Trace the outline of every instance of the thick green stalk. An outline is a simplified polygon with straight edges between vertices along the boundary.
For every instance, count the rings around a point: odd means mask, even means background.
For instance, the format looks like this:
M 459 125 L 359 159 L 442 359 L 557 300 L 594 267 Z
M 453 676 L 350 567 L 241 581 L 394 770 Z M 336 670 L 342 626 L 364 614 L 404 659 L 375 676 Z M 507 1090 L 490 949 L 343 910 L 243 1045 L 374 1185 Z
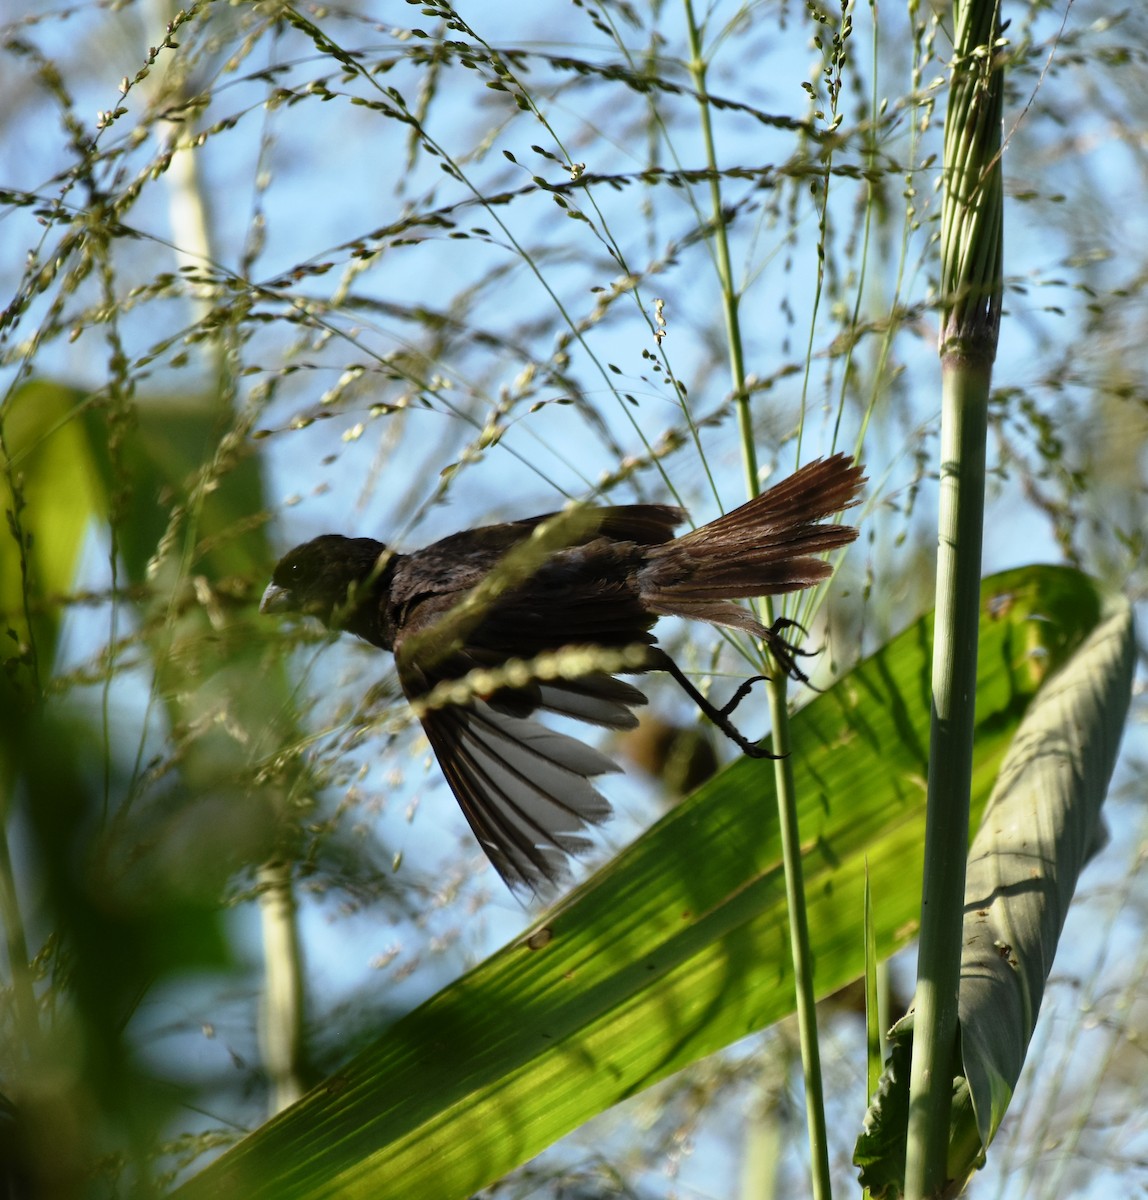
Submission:
M 942 408 L 936 615 L 933 656 L 931 729 L 922 910 L 907 1137 L 905 1194 L 911 1200 L 939 1195 L 945 1184 L 953 1074 L 958 1052 L 957 1008 L 969 816 L 988 404 L 1000 320 L 1003 252 L 1000 152 L 1003 77 L 998 59 L 999 9 L 995 0 L 972 0 L 954 6 L 955 40 L 949 107 L 946 115 L 941 250 L 943 320 L 941 336 Z
M 942 448 L 936 612 L 932 684 L 932 706 L 923 893 L 914 1032 L 906 1173 L 906 1196 L 919 1198 L 935 1194 L 945 1179 L 957 1013 L 964 886 L 968 836 L 983 511 L 987 401 L 989 368 L 946 363 L 943 379 Z

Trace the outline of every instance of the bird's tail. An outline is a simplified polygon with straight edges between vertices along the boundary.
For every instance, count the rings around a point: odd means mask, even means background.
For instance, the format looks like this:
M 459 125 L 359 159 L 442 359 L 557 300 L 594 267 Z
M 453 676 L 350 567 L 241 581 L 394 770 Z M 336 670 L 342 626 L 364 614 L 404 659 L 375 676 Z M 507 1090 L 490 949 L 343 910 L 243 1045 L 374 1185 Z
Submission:
M 831 566 L 818 555 L 850 543 L 858 534 L 853 527 L 822 521 L 856 504 L 865 478 L 862 468 L 844 453 L 826 459 L 815 460 L 749 502 L 710 523 L 669 542 L 652 547 L 638 580 L 642 598 L 648 610 L 741 628 L 757 636 L 771 638 L 769 631 L 735 600 L 792 592 L 816 584 L 831 574 Z

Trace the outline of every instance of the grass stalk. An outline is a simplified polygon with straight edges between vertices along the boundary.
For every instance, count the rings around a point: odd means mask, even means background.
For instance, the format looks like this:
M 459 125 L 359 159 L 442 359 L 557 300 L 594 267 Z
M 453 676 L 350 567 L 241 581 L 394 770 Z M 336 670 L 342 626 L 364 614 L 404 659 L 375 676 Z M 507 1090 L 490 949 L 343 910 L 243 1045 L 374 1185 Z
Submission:
M 775 663 L 767 672 L 771 678 L 767 688 L 774 753 L 780 755 L 774 764 L 796 994 L 796 1007 L 803 1071 L 813 1200 L 829 1200 L 832 1194 L 813 976 L 813 959 L 810 947 L 793 767 L 789 754 L 789 719 L 786 675 Z M 719 277 L 747 493 L 752 497 L 761 491 L 739 320 L 739 294 L 734 282 L 728 240 L 724 223 L 720 181 L 709 106 L 706 101 L 706 64 L 700 31 L 690 0 L 684 0 L 690 51 L 690 72 L 698 97 L 710 184 L 716 265 Z M 767 597 L 763 604 L 766 624 L 773 623 L 772 607 Z

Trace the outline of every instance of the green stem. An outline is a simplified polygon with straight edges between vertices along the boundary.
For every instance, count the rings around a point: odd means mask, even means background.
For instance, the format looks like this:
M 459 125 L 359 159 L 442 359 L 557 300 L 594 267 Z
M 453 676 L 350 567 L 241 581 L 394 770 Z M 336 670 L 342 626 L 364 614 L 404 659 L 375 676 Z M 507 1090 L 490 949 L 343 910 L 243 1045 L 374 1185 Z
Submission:
M 767 692 L 770 706 L 773 753 L 783 756 L 773 761 L 783 856 L 798 1025 L 801 1050 L 810 1155 L 812 1194 L 815 1200 L 829 1200 L 832 1194 L 816 1012 L 813 957 L 810 946 L 804 885 L 802 850 L 798 819 L 793 764 L 790 748 L 786 677 L 783 671 L 775 667 Z
M 751 407 L 745 385 L 746 375 L 739 317 L 740 296 L 734 284 L 729 244 L 724 221 L 720 183 L 710 110 L 706 97 L 706 65 L 700 41 L 700 31 L 695 19 L 691 0 L 684 0 L 691 58 L 689 67 L 695 88 L 699 96 L 702 133 L 709 174 L 711 205 L 714 218 L 714 246 L 729 353 L 731 374 L 736 400 L 736 409 L 747 490 L 750 499 L 760 491 Z
M 789 719 L 786 673 L 772 663 L 768 690 L 774 753 L 781 755 L 774 763 L 778 813 L 781 834 L 796 995 L 796 1006 L 804 1079 L 813 1200 L 829 1200 L 832 1194 L 817 1025 L 813 970 L 806 910 L 800 836 L 792 760 L 789 756 Z M 739 320 L 739 295 L 734 284 L 729 246 L 722 214 L 721 188 L 709 106 L 706 101 L 706 65 L 691 0 L 684 0 L 691 58 L 689 67 L 700 102 L 703 136 L 709 173 L 717 272 L 719 276 L 747 493 L 752 497 L 761 491 Z M 764 602 L 765 624 L 773 623 L 772 605 L 767 597 Z
M 259 901 L 265 960 L 265 979 L 260 1038 L 263 1064 L 271 1086 L 269 1105 L 272 1116 L 299 1099 L 305 1089 L 302 1066 L 304 1058 L 304 989 L 300 967 L 302 956 L 299 942 L 296 905 L 290 866 L 285 861 L 263 864 L 259 871 Z
M 907 1133 L 905 1196 L 912 1200 L 939 1195 L 946 1183 L 953 1077 L 959 1070 L 958 1000 L 971 780 L 988 403 L 1001 312 L 1003 252 L 1000 150 L 1003 77 L 1000 56 L 999 0 L 969 0 L 954 5 L 954 56 L 945 131 L 941 253 L 943 315 L 941 336 L 942 398 L 939 528 L 930 749 L 922 910 Z
M 987 401 L 992 361 L 972 361 L 952 355 L 943 365 L 939 534 L 932 690 L 932 707 L 922 911 L 911 1074 L 905 1194 L 910 1198 L 936 1195 L 945 1181 L 954 1060 L 957 1050 L 957 1008 L 971 781 L 987 426 Z

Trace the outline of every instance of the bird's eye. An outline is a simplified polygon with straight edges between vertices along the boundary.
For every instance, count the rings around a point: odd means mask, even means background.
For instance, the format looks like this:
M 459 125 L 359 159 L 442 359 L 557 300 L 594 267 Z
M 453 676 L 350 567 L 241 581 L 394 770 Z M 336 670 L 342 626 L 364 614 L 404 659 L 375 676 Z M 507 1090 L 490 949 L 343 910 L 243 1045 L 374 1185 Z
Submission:
M 297 558 L 279 562 L 272 576 L 274 584 L 282 588 L 295 589 L 306 583 L 309 575 L 307 564 L 301 560 Z

